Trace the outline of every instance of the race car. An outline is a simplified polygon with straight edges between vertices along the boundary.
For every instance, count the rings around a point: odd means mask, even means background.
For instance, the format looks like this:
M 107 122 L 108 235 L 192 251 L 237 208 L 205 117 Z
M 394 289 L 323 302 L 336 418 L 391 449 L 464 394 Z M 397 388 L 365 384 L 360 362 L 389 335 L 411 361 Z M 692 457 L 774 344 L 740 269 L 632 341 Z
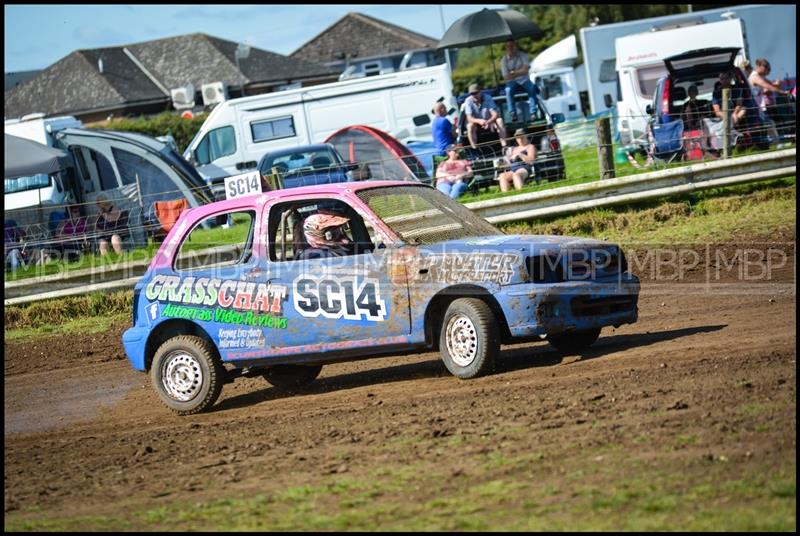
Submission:
M 219 396 L 223 385 L 243 376 L 262 376 L 275 387 L 293 391 L 317 379 L 323 365 L 335 362 L 438 349 L 446 368 L 459 379 L 473 378 L 491 372 L 502 344 L 545 339 L 562 351 L 578 351 L 592 345 L 604 327 L 636 322 L 639 281 L 628 270 L 623 252 L 617 245 L 596 240 L 555 236 L 507 235 L 456 201 L 423 184 L 397 181 L 369 181 L 293 188 L 221 201 L 185 211 L 164 241 L 134 291 L 133 326 L 122 334 L 125 350 L 133 369 L 149 372 L 157 395 L 175 412 L 184 416 L 210 409 Z M 223 230 L 208 224 L 221 218 L 236 223 Z

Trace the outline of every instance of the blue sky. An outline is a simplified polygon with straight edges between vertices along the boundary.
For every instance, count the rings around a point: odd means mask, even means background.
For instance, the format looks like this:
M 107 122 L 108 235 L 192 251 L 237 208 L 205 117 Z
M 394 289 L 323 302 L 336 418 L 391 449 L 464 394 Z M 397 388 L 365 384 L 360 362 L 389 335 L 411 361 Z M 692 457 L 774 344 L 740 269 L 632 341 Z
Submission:
M 500 8 L 506 5 L 397 5 L 266 5 L 4 5 L 4 67 L 5 73 L 45 68 L 75 50 L 128 44 L 189 33 L 202 32 L 224 39 L 241 42 L 272 52 L 288 55 L 349 12 L 359 12 L 438 39 L 443 35 L 442 14 L 445 28 L 460 17 L 485 7 Z

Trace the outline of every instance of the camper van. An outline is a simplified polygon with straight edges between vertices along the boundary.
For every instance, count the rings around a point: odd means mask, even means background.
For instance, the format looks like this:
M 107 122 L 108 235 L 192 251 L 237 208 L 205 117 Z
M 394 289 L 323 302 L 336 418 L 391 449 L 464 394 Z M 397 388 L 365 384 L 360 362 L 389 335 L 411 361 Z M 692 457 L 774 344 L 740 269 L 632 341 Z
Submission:
M 196 207 L 211 201 L 211 195 L 206 184 L 192 167 L 166 143 L 140 134 L 80 128 L 82 123 L 73 117 L 44 118 L 42 113 L 5 122 L 5 132 L 65 150 L 71 155 L 72 167 L 56 174 L 5 180 L 4 191 L 4 213 L 6 219 L 12 219 L 23 228 L 40 229 L 43 236 L 52 231 L 53 213 L 63 213 L 65 203 L 78 203 L 84 216 L 93 216 L 96 212 L 94 202 L 100 193 L 120 208 L 131 212 L 131 226 L 137 225 L 152 216 L 154 202 L 186 198 L 190 207 Z M 137 240 L 145 239 L 138 235 Z
M 648 117 L 646 110 L 648 104 L 652 104 L 655 88 L 659 80 L 669 73 L 663 59 L 693 50 L 724 47 L 738 48 L 743 52 L 735 60 L 736 65 L 744 58 L 746 46 L 743 23 L 739 18 L 717 22 L 702 24 L 667 30 L 645 32 L 616 39 L 616 68 L 618 73 L 620 96 L 617 106 L 617 125 L 620 136 L 620 142 L 624 145 L 630 145 L 644 139 Z
M 212 186 L 219 198 L 224 197 L 224 178 L 255 169 L 259 160 L 265 153 L 288 147 L 318 143 L 343 127 L 356 124 L 374 126 L 400 139 L 431 136 L 431 123 L 417 126 L 413 118 L 427 113 L 435 101 L 444 97 L 449 107 L 455 107 L 450 70 L 446 64 L 436 66 L 416 69 L 228 100 L 215 107 L 185 151 L 184 156 Z
M 578 56 L 576 35 L 571 35 L 542 52 L 531 62 L 529 73 L 530 78 L 540 88 L 541 96 L 550 112 L 563 114 L 566 120 L 579 119 L 584 117 L 585 112 L 582 107 L 580 94 L 587 91 L 584 69 L 574 67 Z

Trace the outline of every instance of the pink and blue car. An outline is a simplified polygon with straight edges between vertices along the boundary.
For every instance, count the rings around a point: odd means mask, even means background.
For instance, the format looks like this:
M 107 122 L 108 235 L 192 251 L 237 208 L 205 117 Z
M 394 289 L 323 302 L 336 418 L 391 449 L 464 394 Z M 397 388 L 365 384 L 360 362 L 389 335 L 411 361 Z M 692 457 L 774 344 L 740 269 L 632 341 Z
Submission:
M 570 237 L 506 235 L 473 212 L 429 186 L 407 182 L 371 181 L 295 188 L 212 203 L 183 213 L 135 288 L 133 326 L 122 335 L 125 350 L 133 369 L 150 372 L 153 386 L 167 406 L 182 415 L 208 410 L 219 397 L 223 385 L 243 376 L 259 375 L 278 388 L 295 390 L 313 381 L 327 363 L 438 349 L 449 372 L 464 380 L 490 372 L 503 344 L 545 339 L 559 350 L 578 351 L 592 345 L 603 327 L 636 322 L 639 280 L 627 270 L 624 254 L 616 244 Z M 347 217 L 345 233 L 354 246 L 352 255 L 305 260 L 302 222 L 320 211 Z M 232 220 L 235 225 L 225 230 L 213 224 Z

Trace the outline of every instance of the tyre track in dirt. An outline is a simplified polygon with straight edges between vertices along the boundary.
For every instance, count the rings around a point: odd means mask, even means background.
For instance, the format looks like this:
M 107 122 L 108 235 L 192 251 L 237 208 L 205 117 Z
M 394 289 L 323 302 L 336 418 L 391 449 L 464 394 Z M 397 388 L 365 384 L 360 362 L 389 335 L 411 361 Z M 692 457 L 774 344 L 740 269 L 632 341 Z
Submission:
M 25 373 L 24 352 L 13 343 L 6 345 L 5 420 L 5 515 L 37 516 L 20 511 L 33 506 L 50 515 L 114 513 L 182 500 L 196 501 L 277 489 L 338 474 L 365 475 L 386 464 L 431 464 L 457 487 L 460 478 L 481 478 L 475 462 L 487 454 L 484 437 L 498 438 L 496 448 L 508 457 L 532 451 L 557 452 L 569 444 L 600 452 L 613 446 L 701 478 L 709 469 L 703 460 L 724 444 L 732 471 L 783 469 L 795 455 L 796 311 L 793 261 L 772 280 L 743 295 L 735 287 L 704 293 L 645 282 L 636 325 L 604 329 L 598 342 L 583 354 L 561 355 L 542 342 L 504 347 L 496 374 L 464 382 L 450 376 L 435 353 L 326 365 L 318 381 L 300 395 L 283 395 L 260 379 L 245 379 L 226 386 L 212 413 L 182 418 L 172 415 L 157 398 L 146 375 L 132 371 L 115 348 L 96 364 L 67 357 L 65 369 L 45 370 L 34 355 Z M 660 446 L 687 435 L 703 439 L 668 453 Z M 455 436 L 464 438 L 444 460 L 437 453 L 442 441 Z M 408 491 L 405 501 L 426 500 L 431 491 Z M 749 404 L 765 408 L 757 418 L 740 410 Z M 57 417 L 57 399 L 76 409 Z M 636 441 L 645 433 L 651 438 L 645 445 Z

